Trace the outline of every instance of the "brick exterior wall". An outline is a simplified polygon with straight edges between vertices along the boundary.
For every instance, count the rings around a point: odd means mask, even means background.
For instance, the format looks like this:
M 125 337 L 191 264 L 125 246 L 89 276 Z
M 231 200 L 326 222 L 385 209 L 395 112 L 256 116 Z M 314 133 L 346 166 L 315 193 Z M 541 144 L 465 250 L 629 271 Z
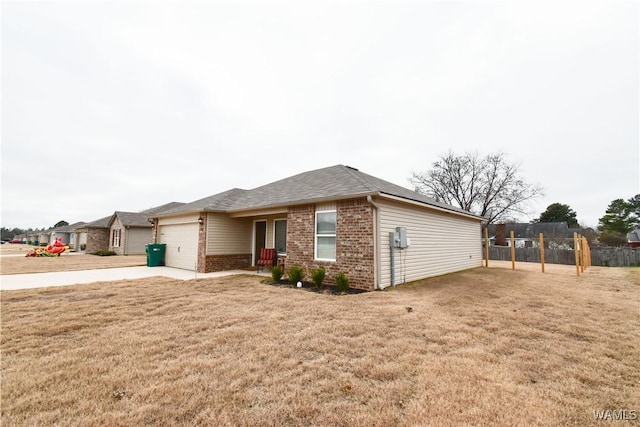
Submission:
M 199 272 L 205 273 L 229 270 L 244 269 L 251 267 L 251 253 L 246 254 L 224 255 L 208 255 L 205 260 L 204 267 L 204 271 L 200 271 L 200 262 L 199 265 Z
M 204 223 L 199 225 L 198 237 L 197 262 L 197 272 L 201 273 L 205 273 L 215 271 L 221 271 L 219 270 L 207 270 L 206 253 L 206 243 L 207 217 L 206 215 L 202 217 Z
M 358 289 L 373 290 L 375 285 L 374 281 L 375 273 L 374 262 L 375 258 L 374 237 L 374 216 L 372 206 L 364 199 L 337 202 L 337 222 L 336 257 L 340 270 L 347 273 L 351 286 Z
M 151 230 L 151 242 L 156 243 L 157 243 L 157 238 L 158 224 L 157 220 L 154 220 Z
M 295 264 L 305 267 L 306 277 L 310 280 L 310 271 L 322 265 L 326 269 L 325 284 L 335 284 L 335 275 L 339 272 L 345 272 L 348 276 L 351 288 L 367 290 L 373 290 L 375 285 L 374 280 L 375 262 L 374 235 L 374 219 L 373 208 L 364 198 L 337 202 L 336 257 L 336 262 L 317 261 L 314 259 L 315 235 L 315 205 L 296 206 L 289 209 L 287 225 L 287 257 L 285 265 L 285 270 Z
M 95 252 L 99 250 L 108 250 L 109 246 L 109 229 L 105 228 L 89 228 L 87 231 L 86 253 L 91 253 Z
M 295 264 L 302 265 L 308 272 L 310 263 L 314 261 L 314 245 L 315 209 L 315 205 L 306 205 L 304 206 L 297 206 L 289 208 L 287 219 L 287 255 L 285 263 L 285 270 Z

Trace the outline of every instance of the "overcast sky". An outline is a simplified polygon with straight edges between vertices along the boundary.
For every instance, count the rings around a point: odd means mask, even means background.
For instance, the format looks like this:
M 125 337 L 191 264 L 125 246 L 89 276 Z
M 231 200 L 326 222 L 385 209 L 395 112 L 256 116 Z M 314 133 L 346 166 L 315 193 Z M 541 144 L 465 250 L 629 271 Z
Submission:
M 1 2 L 2 37 L 2 227 L 49 227 L 60 220 L 89 222 L 119 211 L 138 211 L 174 201 L 189 202 L 236 187 L 249 189 L 298 173 L 337 164 L 350 165 L 372 175 L 408 187 L 411 173 L 424 171 L 446 151 L 506 152 L 508 161 L 519 164 L 524 180 L 544 187 L 546 195 L 531 205 L 530 221 L 555 202 L 569 204 L 583 224 L 595 227 L 611 201 L 640 193 L 639 90 L 639 2 L 437 2 L 401 1 L 313 2 L 12 2 Z

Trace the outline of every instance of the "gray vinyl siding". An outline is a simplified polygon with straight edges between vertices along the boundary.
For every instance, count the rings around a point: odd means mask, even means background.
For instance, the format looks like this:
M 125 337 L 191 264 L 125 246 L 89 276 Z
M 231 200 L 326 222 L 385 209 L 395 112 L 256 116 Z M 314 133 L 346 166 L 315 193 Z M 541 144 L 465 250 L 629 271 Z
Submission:
M 225 214 L 213 214 L 209 213 L 207 223 L 207 242 L 206 255 L 230 255 L 251 253 L 252 236 L 253 224 L 251 219 L 241 218 L 231 218 Z
M 479 221 L 460 216 L 386 200 L 377 201 L 379 208 L 380 228 L 378 232 L 380 247 L 380 273 L 379 280 L 381 287 L 391 286 L 391 255 L 389 245 L 389 233 L 395 231 L 396 227 L 405 227 L 411 245 L 403 250 L 395 249 L 395 285 L 412 281 L 480 266 L 482 262 L 481 226 Z

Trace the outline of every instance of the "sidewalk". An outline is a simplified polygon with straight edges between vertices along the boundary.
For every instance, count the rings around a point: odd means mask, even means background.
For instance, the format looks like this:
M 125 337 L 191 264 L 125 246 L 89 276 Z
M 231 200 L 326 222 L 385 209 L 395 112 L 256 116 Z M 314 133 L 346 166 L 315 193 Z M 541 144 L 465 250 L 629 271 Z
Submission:
M 89 270 L 26 274 L 0 275 L 0 290 L 9 290 L 26 289 L 53 286 L 60 286 L 91 283 L 101 281 L 108 281 L 125 280 L 159 276 L 168 277 L 181 280 L 185 280 L 220 277 L 239 274 L 252 274 L 267 277 L 268 273 L 259 273 L 243 270 L 237 270 L 209 273 L 197 273 L 193 271 L 161 266 L 156 267 L 138 266 Z

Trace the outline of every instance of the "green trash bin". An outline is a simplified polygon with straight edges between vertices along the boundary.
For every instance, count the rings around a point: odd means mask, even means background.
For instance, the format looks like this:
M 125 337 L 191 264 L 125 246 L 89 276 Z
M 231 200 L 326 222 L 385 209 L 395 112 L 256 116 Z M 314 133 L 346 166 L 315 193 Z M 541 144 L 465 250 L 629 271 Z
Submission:
M 164 266 L 164 259 L 166 244 L 146 244 L 145 249 L 147 256 L 147 267 Z

